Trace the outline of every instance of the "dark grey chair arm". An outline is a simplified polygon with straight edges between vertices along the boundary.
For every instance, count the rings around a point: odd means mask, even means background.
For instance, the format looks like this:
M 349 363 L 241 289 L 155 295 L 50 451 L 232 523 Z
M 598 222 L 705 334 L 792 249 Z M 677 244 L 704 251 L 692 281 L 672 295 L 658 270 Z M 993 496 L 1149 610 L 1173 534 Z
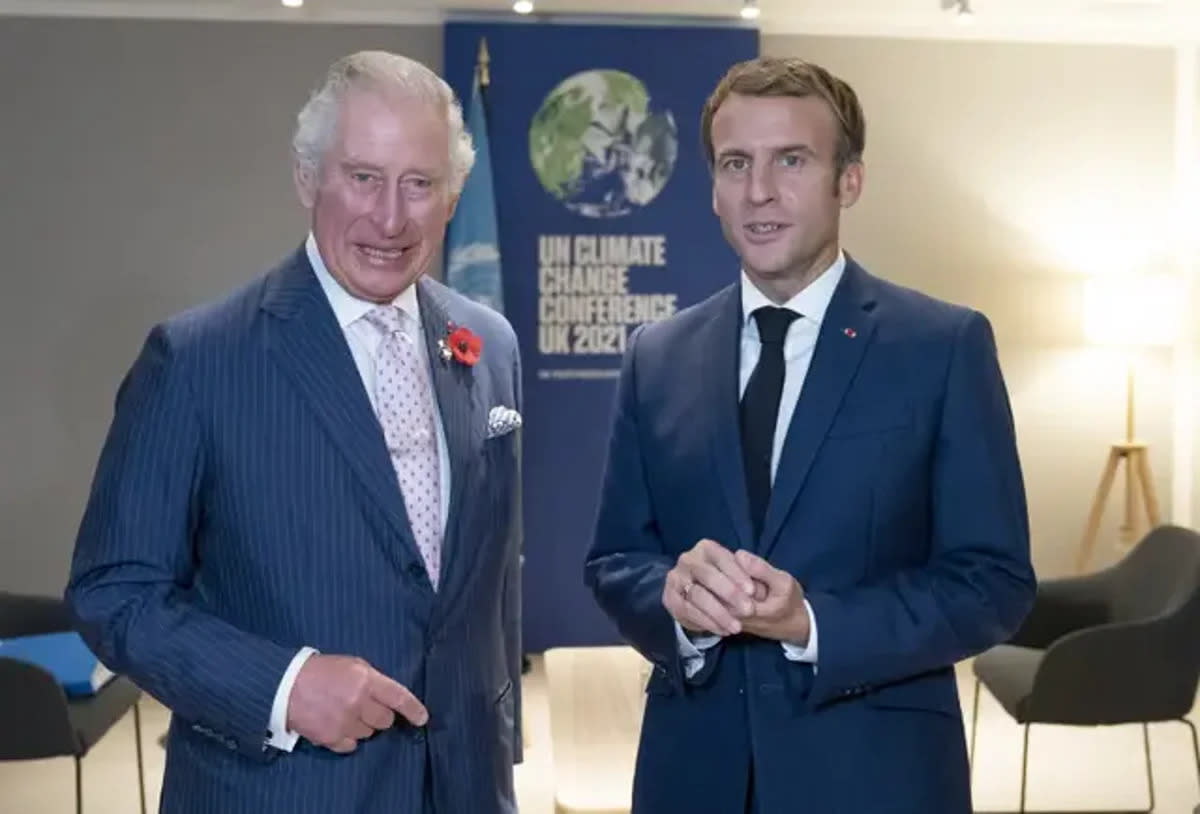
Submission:
M 1065 636 L 1079 630 L 1104 624 L 1109 621 L 1112 569 L 1085 576 L 1043 581 L 1039 583 L 1033 607 L 1021 626 L 1008 643 L 1016 646 L 1043 649 Z

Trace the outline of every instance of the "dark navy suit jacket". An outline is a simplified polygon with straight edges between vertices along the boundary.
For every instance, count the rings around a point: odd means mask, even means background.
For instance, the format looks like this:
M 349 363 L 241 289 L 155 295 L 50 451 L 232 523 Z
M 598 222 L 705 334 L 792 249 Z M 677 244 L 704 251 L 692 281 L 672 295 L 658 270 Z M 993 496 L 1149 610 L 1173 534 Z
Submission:
M 511 769 L 519 756 L 520 630 L 518 432 L 487 438 L 488 413 L 495 405 L 521 410 L 519 359 L 515 338 L 506 320 L 429 279 L 418 281 L 418 297 L 451 464 L 452 487 L 439 588 L 433 590 L 414 540 L 383 435 L 334 314 L 302 249 L 285 263 L 223 302 L 193 310 L 154 328 L 122 386 L 79 534 L 67 594 L 87 641 L 106 665 L 130 677 L 173 711 L 161 810 L 199 814 L 406 812 L 507 812 L 515 811 Z M 271 704 L 287 664 L 304 644 L 326 653 L 356 655 L 414 691 L 431 713 L 424 729 L 398 722 L 343 757 L 302 740 L 291 755 L 265 746 Z M 440 359 L 437 344 L 451 321 L 482 336 L 482 359 L 473 367 Z
M 599 517 L 585 576 L 600 604 L 635 648 L 653 662 L 634 785 L 636 813 L 730 814 L 744 811 L 751 777 L 760 812 L 964 814 L 970 810 L 967 762 L 953 664 L 1010 637 L 1028 611 L 1034 594 L 1026 503 L 1010 411 L 989 324 L 982 315 L 876 279 L 851 260 L 830 303 L 784 445 L 761 537 L 752 537 L 738 429 L 738 351 L 742 316 L 738 285 L 637 334 L 626 354 Z M 708 652 L 702 672 L 686 680 L 671 619 L 661 604 L 665 575 L 679 555 L 704 537 L 755 552 L 796 577 L 811 603 L 819 634 L 818 665 L 788 661 L 778 643 L 743 635 L 729 638 Z

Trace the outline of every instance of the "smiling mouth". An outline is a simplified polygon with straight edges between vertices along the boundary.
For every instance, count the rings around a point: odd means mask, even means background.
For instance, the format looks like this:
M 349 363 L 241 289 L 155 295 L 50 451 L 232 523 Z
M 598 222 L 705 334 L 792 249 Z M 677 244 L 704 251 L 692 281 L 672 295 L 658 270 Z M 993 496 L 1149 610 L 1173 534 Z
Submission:
M 380 249 L 380 248 L 362 245 L 355 246 L 358 251 L 372 261 L 383 263 L 387 263 L 394 262 L 402 257 L 409 250 L 402 248 Z

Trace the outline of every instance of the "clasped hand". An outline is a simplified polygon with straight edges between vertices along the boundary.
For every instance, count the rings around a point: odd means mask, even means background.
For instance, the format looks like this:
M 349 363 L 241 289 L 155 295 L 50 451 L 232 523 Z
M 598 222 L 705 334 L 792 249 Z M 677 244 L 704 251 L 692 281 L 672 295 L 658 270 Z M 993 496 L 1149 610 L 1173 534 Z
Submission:
M 774 567 L 764 559 L 746 550 L 731 551 L 713 540 L 704 539 L 679 557 L 676 564 L 667 574 L 662 599 L 664 605 L 673 618 L 689 633 L 727 636 L 744 633 L 806 647 L 809 635 L 809 618 L 804 603 L 804 590 L 790 573 Z

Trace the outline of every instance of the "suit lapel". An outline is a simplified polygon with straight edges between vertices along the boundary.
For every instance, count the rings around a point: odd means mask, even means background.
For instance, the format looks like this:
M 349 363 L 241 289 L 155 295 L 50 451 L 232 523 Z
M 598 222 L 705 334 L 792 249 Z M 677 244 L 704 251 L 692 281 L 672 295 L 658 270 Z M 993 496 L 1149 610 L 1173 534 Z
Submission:
M 465 515 L 461 508 L 480 456 L 486 423 L 474 369 L 455 360 L 444 361 L 441 354 L 441 342 L 447 337 L 449 326 L 462 324 L 455 318 L 453 303 L 439 283 L 423 278 L 418 282 L 417 291 L 433 384 L 445 433 L 451 467 L 451 489 L 447 523 L 443 538 L 439 595 L 445 598 L 460 576 L 459 563 L 463 560 L 465 539 L 462 534 L 461 523 Z
M 744 472 L 738 411 L 739 407 L 739 370 L 741 323 L 741 307 L 740 286 L 736 284 L 725 290 L 714 304 L 717 315 L 707 323 L 698 345 L 705 375 L 706 394 L 700 403 L 714 405 L 711 417 L 713 422 L 712 447 L 714 467 L 741 546 L 735 545 L 735 541 L 719 541 L 730 548 L 753 548 L 754 544 Z
M 808 372 L 785 439 L 767 510 L 759 553 L 765 558 L 777 541 L 785 520 L 809 473 L 814 460 L 873 336 L 875 326 L 874 299 L 870 278 L 854 261 L 848 259 L 844 273 L 823 320 Z
M 410 558 L 421 559 L 405 511 L 403 500 L 380 428 L 343 333 L 302 250 L 269 280 L 262 304 L 263 309 L 278 317 L 268 332 L 268 349 L 313 411 L 367 491 L 383 511 L 393 528 L 409 550 Z

